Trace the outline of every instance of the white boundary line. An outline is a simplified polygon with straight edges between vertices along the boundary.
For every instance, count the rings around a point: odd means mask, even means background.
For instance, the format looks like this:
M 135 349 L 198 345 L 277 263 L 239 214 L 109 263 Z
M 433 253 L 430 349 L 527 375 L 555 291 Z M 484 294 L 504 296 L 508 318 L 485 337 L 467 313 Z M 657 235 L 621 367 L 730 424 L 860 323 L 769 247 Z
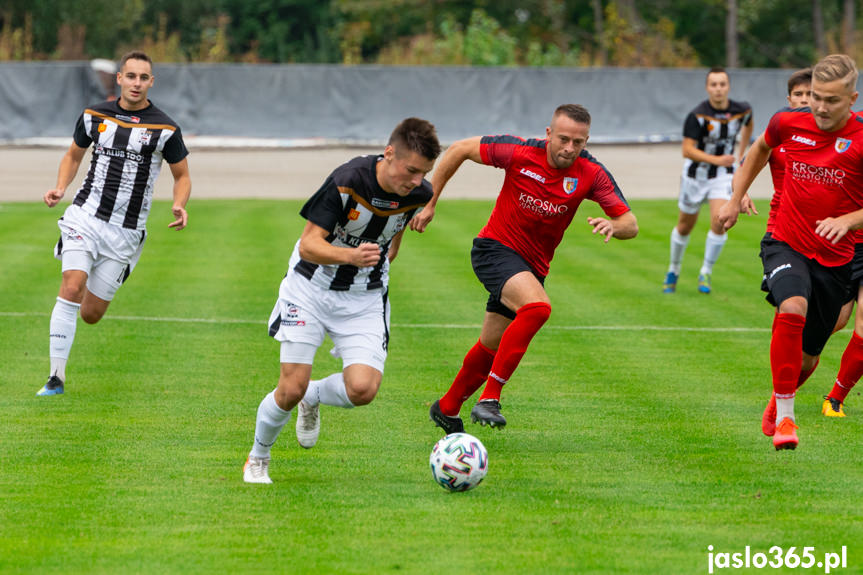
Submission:
M 680 332 L 757 333 L 770 332 L 770 328 L 724 327 L 653 326 L 637 326 L 619 325 L 615 326 L 589 325 L 573 325 L 565 326 L 545 325 L 543 330 L 578 331 L 651 331 Z M 108 320 L 154 322 L 180 323 L 225 324 L 259 325 L 263 326 L 267 324 L 266 320 L 251 320 L 228 318 L 182 318 L 110 315 L 104 318 Z M 481 329 L 481 325 L 477 324 L 392 324 L 392 327 L 414 329 L 464 329 L 477 330 Z M 48 318 L 51 314 L 32 312 L 8 312 L 0 311 L 0 317 L 37 317 Z

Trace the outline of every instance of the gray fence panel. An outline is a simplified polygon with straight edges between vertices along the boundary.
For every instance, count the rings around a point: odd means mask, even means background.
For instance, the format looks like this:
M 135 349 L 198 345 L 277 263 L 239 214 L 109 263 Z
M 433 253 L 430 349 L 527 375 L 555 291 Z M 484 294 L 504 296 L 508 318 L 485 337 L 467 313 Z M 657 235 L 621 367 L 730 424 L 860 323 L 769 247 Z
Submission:
M 554 108 L 561 103 L 581 103 L 589 109 L 593 118 L 592 142 L 680 141 L 685 114 L 706 97 L 704 86 L 706 69 L 524 68 L 399 67 L 314 65 L 256 65 L 156 64 L 154 71 L 156 81 L 149 97 L 176 120 L 190 136 L 265 138 L 289 142 L 308 138 L 332 142 L 379 143 L 385 141 L 394 125 L 407 116 L 419 116 L 433 121 L 443 142 L 489 133 L 509 133 L 527 137 L 542 136 Z M 62 136 L 69 137 L 80 110 L 103 97 L 98 79 L 87 62 L 69 63 L 0 63 L 0 141 Z M 785 86 L 790 70 L 732 70 L 731 98 L 749 101 L 755 112 L 756 134 L 762 132 L 772 114 L 785 104 Z

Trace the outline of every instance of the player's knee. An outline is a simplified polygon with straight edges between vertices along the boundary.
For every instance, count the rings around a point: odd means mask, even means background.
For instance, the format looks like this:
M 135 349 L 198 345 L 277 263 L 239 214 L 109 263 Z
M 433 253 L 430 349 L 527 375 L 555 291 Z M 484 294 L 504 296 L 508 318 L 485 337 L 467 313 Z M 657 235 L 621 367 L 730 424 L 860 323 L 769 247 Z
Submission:
M 87 308 L 83 305 L 80 310 L 80 315 L 83 321 L 88 324 L 96 324 L 103 318 L 104 312 Z
M 370 404 L 376 396 L 380 386 L 380 378 L 360 378 L 350 381 L 346 381 L 346 389 L 348 398 L 355 407 Z
M 302 399 L 305 394 L 305 389 L 300 385 L 298 385 L 294 382 L 285 381 L 280 379 L 279 384 L 274 392 L 274 399 L 277 405 L 283 410 L 288 411 L 292 409 Z
M 806 318 L 808 304 L 807 300 L 801 296 L 794 296 L 782 301 L 779 306 L 779 313 L 786 313 L 800 315 Z

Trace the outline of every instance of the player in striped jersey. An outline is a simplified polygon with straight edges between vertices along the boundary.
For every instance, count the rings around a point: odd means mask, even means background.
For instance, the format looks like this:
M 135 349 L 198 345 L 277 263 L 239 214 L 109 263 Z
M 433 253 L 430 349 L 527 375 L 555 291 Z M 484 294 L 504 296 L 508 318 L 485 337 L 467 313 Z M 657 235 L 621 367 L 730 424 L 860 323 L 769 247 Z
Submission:
M 382 155 L 357 157 L 336 168 L 299 212 L 308 221 L 291 255 L 287 274 L 281 283 L 278 299 L 270 317 L 270 335 L 280 342 L 280 376 L 277 388 L 262 399 L 257 412 L 253 447 L 244 466 L 244 481 L 251 483 L 271 483 L 268 472 L 271 447 L 297 405 L 296 435 L 301 447 L 310 448 L 316 444 L 320 428 L 319 404 L 348 408 L 369 404 L 374 399 L 382 379 L 389 340 L 388 269 L 397 254 L 406 225 L 417 210 L 432 197 L 431 185 L 423 177 L 431 170 L 441 150 L 434 127 L 424 119 L 407 118 L 395 128 Z M 342 358 L 343 371 L 310 382 L 313 359 L 326 334 L 336 345 L 331 353 Z
M 174 179 L 172 212 L 175 219 L 168 227 L 180 230 L 186 226 L 188 217 L 185 208 L 191 189 L 186 149 L 179 126 L 146 98 L 154 80 L 151 59 L 144 52 L 130 52 L 122 58 L 117 77 L 121 92 L 119 100 L 100 103 L 85 110 L 77 121 L 73 141 L 60 164 L 56 187 L 45 194 L 43 199 L 50 208 L 57 205 L 77 173 L 87 148 L 94 146 L 90 167 L 83 183 L 58 223 L 61 234 L 54 253 L 62 262 L 62 282 L 50 321 L 50 372 L 48 381 L 37 394 L 42 396 L 62 394 L 65 387 L 66 365 L 74 339 L 78 313 L 86 323 L 95 324 L 102 318 L 120 285 L 126 280 L 139 259 L 146 235 L 146 222 L 152 201 L 153 189 L 163 159 L 168 162 Z
M 682 151 L 685 159 L 681 179 L 678 222 L 671 232 L 670 245 L 670 262 L 663 286 L 663 293 L 675 293 L 683 257 L 702 205 L 709 202 L 711 217 L 711 225 L 707 235 L 703 261 L 698 278 L 698 291 L 708 295 L 712 289 L 712 270 L 727 239 L 727 233 L 715 222 L 718 209 L 731 197 L 731 182 L 735 164 L 734 147 L 739 135 L 741 142 L 739 158 L 743 157 L 753 131 L 752 110 L 748 103 L 729 99 L 730 80 L 724 68 L 711 68 L 706 77 L 707 99 L 694 108 L 687 116 L 684 125 Z
M 638 231 L 637 221 L 611 174 L 585 148 L 589 137 L 590 113 L 581 105 L 567 104 L 557 107 L 546 131 L 546 139 L 523 139 L 510 135 L 475 137 L 455 142 L 446 152 L 432 178 L 434 197 L 411 223 L 411 228 L 422 232 L 434 216 L 434 207 L 445 185 L 465 160 L 505 169 L 506 175 L 490 218 L 473 243 L 471 258 L 475 274 L 489 293 L 479 341 L 468 351 L 450 389 L 430 407 L 430 419 L 447 433 L 464 431 L 463 422 L 458 415 L 463 403 L 485 383 L 485 387 L 470 414 L 473 422 L 500 428 L 508 423 L 500 411 L 501 391 L 517 368 L 532 339 L 550 316 L 552 305 L 543 285 L 555 251 L 584 199 L 595 201 L 607 217 L 587 217 L 586 221 L 603 240 L 634 238 Z

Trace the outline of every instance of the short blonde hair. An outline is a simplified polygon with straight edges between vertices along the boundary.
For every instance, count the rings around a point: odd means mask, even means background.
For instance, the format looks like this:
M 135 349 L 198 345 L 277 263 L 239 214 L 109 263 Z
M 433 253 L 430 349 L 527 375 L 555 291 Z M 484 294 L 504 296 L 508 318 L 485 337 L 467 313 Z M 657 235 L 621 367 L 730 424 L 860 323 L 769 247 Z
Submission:
M 833 54 L 825 57 L 818 62 L 813 69 L 813 80 L 824 83 L 842 80 L 846 87 L 853 91 L 856 87 L 858 72 L 855 62 L 850 56 L 843 54 Z

